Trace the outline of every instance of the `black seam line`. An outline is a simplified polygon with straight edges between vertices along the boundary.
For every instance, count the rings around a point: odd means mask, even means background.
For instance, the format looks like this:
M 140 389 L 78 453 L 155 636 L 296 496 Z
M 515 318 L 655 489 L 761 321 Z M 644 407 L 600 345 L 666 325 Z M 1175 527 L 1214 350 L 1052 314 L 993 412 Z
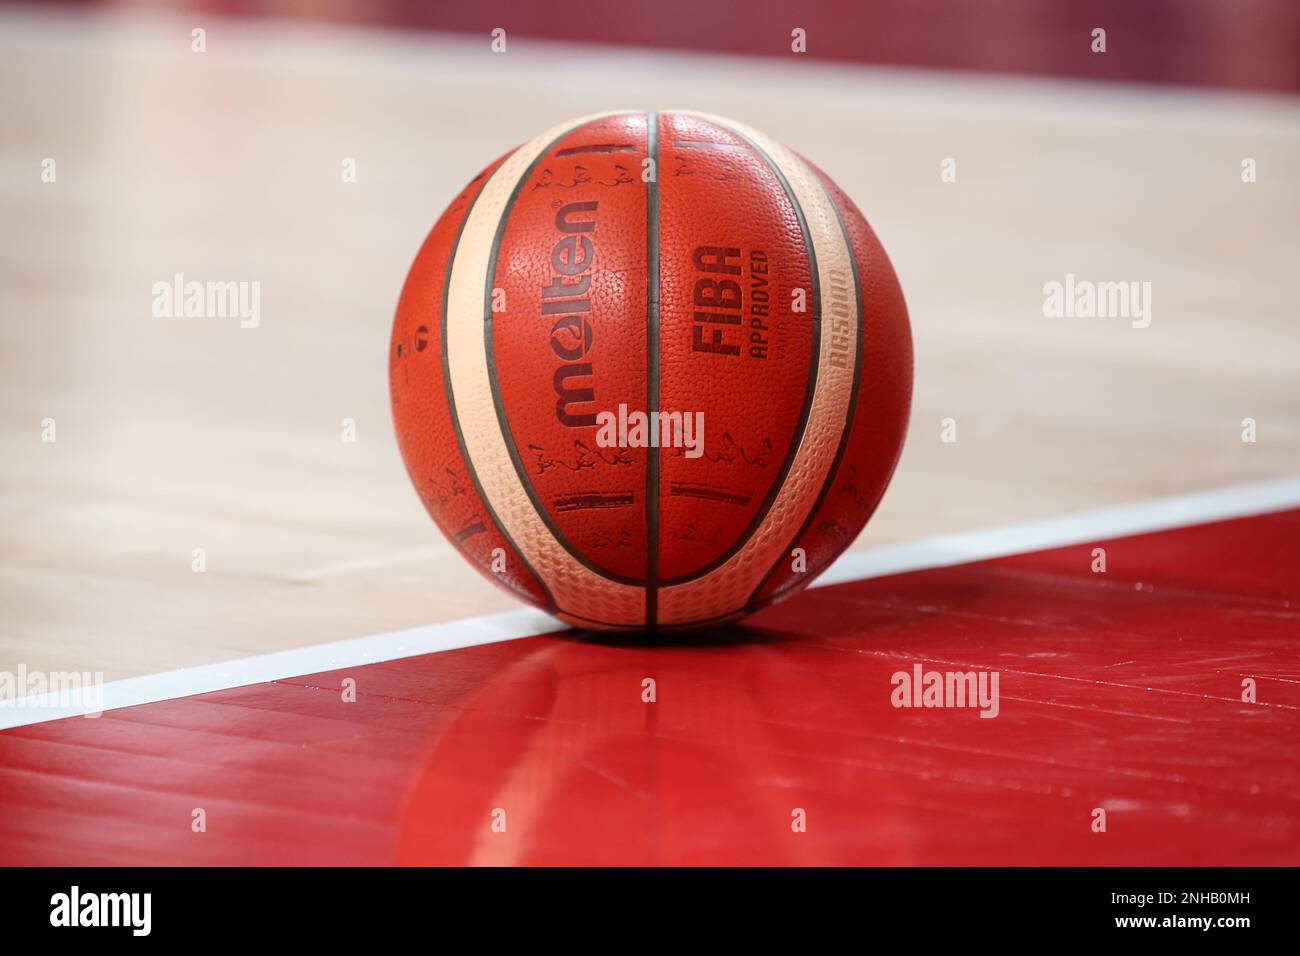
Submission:
M 491 248 L 484 281 L 484 330 L 488 376 L 499 427 L 512 463 L 536 513 L 560 545 L 580 564 L 608 581 L 639 586 L 644 583 L 641 579 L 615 574 L 597 565 L 575 548 L 560 531 L 529 477 L 515 442 L 507 417 L 501 393 L 494 354 L 492 328 L 492 309 L 493 285 L 500 248 L 511 212 L 524 186 L 536 168 L 564 138 L 585 127 L 580 126 L 567 129 L 548 144 L 534 159 L 520 177 L 501 212 L 499 223 Z M 630 114 L 612 114 L 591 122 L 603 122 Z
M 849 442 L 854 422 L 863 366 L 864 322 L 862 288 L 856 253 L 851 237 L 838 204 L 819 176 L 809 169 L 809 174 L 815 179 L 835 214 L 845 241 L 854 284 L 856 308 L 856 345 L 853 382 L 839 445 L 817 498 L 802 525 L 751 594 L 746 603 L 747 611 L 755 610 L 757 598 L 770 579 L 788 558 L 791 550 L 808 530 L 829 493 Z M 770 597 L 774 600 L 804 582 L 796 577 L 795 582 L 778 589 Z M 810 569 L 805 572 L 809 581 L 825 568 L 814 571 Z
M 487 179 L 472 199 L 459 224 L 448 258 L 442 284 L 441 305 L 441 320 L 438 325 L 441 342 L 441 361 L 444 380 L 444 394 L 450 411 L 456 442 L 474 488 L 495 526 L 502 536 L 537 583 L 545 598 L 547 611 L 556 610 L 556 602 L 545 581 L 529 563 L 500 520 L 482 486 L 464 440 L 452 387 L 448 353 L 448 302 L 452 270 L 464 229 L 475 205 L 492 178 L 508 160 L 508 156 Z
M 583 616 L 560 607 L 555 610 L 555 615 L 563 615 L 576 621 L 586 622 L 595 625 L 596 629 L 613 630 L 639 633 L 644 631 L 643 626 L 636 624 L 621 624 Z M 576 627 L 579 625 L 570 625 Z
M 660 250 L 658 113 L 647 113 L 647 155 L 651 160 L 652 177 L 647 186 L 647 403 L 652 422 L 659 407 L 660 389 Z M 645 625 L 652 630 L 657 624 L 658 582 L 658 559 L 660 543 L 660 453 L 657 442 L 647 450 L 646 491 L 646 530 L 647 544 Z
M 723 626 L 738 623 L 739 619 L 748 613 L 750 613 L 741 607 L 731 611 L 705 619 L 684 623 L 659 625 L 658 630 L 663 631 L 686 632 Z
M 739 131 L 710 124 L 745 141 L 774 173 L 785 192 L 798 221 L 810 269 L 813 305 L 812 318 L 812 338 L 808 378 L 799 419 L 786 456 L 763 501 L 747 528 L 725 552 L 707 564 L 687 574 L 658 581 L 659 586 L 675 585 L 689 582 L 705 576 L 723 565 L 749 541 L 764 521 L 784 483 L 804 438 L 817 385 L 820 361 L 821 315 L 821 298 L 817 261 L 803 209 L 785 176 L 776 164 L 760 146 Z

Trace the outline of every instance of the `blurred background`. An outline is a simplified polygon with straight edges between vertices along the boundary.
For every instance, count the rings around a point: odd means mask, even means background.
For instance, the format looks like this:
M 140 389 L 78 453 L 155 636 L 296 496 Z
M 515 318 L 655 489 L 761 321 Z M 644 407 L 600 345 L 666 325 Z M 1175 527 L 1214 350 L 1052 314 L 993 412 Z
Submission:
M 806 48 L 809 58 L 870 64 L 1153 83 L 1282 90 L 1300 89 L 1300 5 L 1286 0 L 1147 0 L 807 0 L 795 4 L 787 0 L 657 0 L 653 3 L 606 3 L 561 11 L 529 0 L 350 2 L 346 0 L 214 0 L 210 2 L 100 2 L 88 0 L 70 6 L 164 9 L 483 35 L 500 26 L 519 37 L 734 54 L 783 55 L 789 51 L 789 30 L 799 26 L 816 38 Z M 1117 39 L 1100 62 L 1077 38 L 1102 26 Z

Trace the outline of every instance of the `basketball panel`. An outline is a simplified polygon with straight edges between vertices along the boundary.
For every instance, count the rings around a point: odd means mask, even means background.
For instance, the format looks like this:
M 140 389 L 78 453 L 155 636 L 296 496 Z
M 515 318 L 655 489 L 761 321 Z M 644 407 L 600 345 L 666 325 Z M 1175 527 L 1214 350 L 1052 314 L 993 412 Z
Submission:
M 704 574 L 735 553 L 764 518 L 797 449 L 815 383 L 817 292 L 802 211 L 776 165 L 741 134 L 698 116 L 684 114 L 661 115 L 659 409 L 683 435 L 692 426 L 697 447 L 664 447 L 659 452 L 659 583 L 672 584 Z
M 442 357 L 444 290 L 447 265 L 466 215 L 483 185 L 506 157 L 501 157 L 472 180 L 443 213 L 422 245 L 410 269 L 398 303 L 390 341 L 389 377 L 394 426 L 404 463 L 426 511 L 454 547 L 487 578 L 528 603 L 545 608 L 550 604 L 545 588 L 509 542 L 476 489 L 460 447 L 447 399 Z
M 568 132 L 540 155 L 503 211 L 489 295 L 498 299 L 488 315 L 489 360 L 499 425 L 508 438 L 520 478 L 557 541 L 582 563 L 611 579 L 643 583 L 647 564 L 646 499 L 647 448 L 619 444 L 617 430 L 603 426 L 629 411 L 645 411 L 647 398 L 647 188 L 640 175 L 648 137 L 644 113 L 601 118 Z
M 909 420 L 913 371 L 913 355 L 909 319 L 901 288 L 886 252 L 857 206 L 821 169 L 808 162 L 830 196 L 853 249 L 857 295 L 860 300 L 860 365 L 848 432 L 831 477 L 814 512 L 750 601 L 750 611 L 792 594 L 815 579 L 857 538 L 880 502 L 899 459 Z M 801 551 L 802 565 L 796 565 L 792 552 L 797 548 Z

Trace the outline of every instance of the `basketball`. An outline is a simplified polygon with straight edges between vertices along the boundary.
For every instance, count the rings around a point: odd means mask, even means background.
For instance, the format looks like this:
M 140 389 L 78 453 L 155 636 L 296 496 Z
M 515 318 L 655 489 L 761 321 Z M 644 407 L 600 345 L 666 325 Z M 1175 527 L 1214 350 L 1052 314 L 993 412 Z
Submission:
M 547 131 L 488 166 L 450 203 L 420 248 L 400 295 L 388 359 L 395 429 L 407 470 L 428 513 L 464 557 L 512 594 L 578 627 L 601 630 L 690 628 L 733 621 L 806 586 L 856 538 L 879 503 L 902 450 L 911 399 L 912 347 L 905 301 L 886 253 L 855 204 L 814 164 L 760 132 L 729 119 L 687 112 L 618 112 L 575 119 Z

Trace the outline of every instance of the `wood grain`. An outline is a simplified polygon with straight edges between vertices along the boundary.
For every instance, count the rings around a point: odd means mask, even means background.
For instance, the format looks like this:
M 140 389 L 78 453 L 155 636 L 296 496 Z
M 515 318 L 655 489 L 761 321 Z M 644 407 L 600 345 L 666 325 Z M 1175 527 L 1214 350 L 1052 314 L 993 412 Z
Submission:
M 496 57 L 478 40 L 181 17 L 4 10 L 0 23 L 0 459 L 0 668 L 100 670 L 110 679 L 504 609 L 513 603 L 455 557 L 421 509 L 396 452 L 387 408 L 386 336 L 406 266 L 444 203 L 489 160 L 562 118 L 609 108 L 691 108 L 736 117 L 815 159 L 859 203 L 892 256 L 911 307 L 918 356 L 912 432 L 892 488 L 858 548 L 1300 471 L 1300 325 L 1293 285 L 1300 254 L 1300 107 L 1295 99 L 880 70 L 809 63 L 523 43 Z M 191 279 L 260 282 L 262 323 L 248 330 L 233 319 L 157 319 L 151 313 L 153 284 L 180 273 Z M 1087 280 L 1152 282 L 1152 323 L 1043 317 L 1043 285 L 1070 273 Z M 208 53 L 190 52 L 192 27 L 207 29 Z M 1258 183 L 1241 182 L 1242 157 L 1258 161 Z M 940 182 L 940 163 L 957 159 L 957 183 Z M 341 182 L 341 163 L 356 158 L 358 182 Z M 1258 442 L 1240 440 L 1245 417 L 1257 420 Z M 957 442 L 941 442 L 942 419 L 956 420 Z M 191 571 L 192 549 L 206 549 L 207 572 Z M 57 182 L 41 182 L 44 158 L 57 160 Z M 43 419 L 56 420 L 57 442 L 41 442 Z M 357 441 L 341 440 L 342 419 L 356 420 Z

